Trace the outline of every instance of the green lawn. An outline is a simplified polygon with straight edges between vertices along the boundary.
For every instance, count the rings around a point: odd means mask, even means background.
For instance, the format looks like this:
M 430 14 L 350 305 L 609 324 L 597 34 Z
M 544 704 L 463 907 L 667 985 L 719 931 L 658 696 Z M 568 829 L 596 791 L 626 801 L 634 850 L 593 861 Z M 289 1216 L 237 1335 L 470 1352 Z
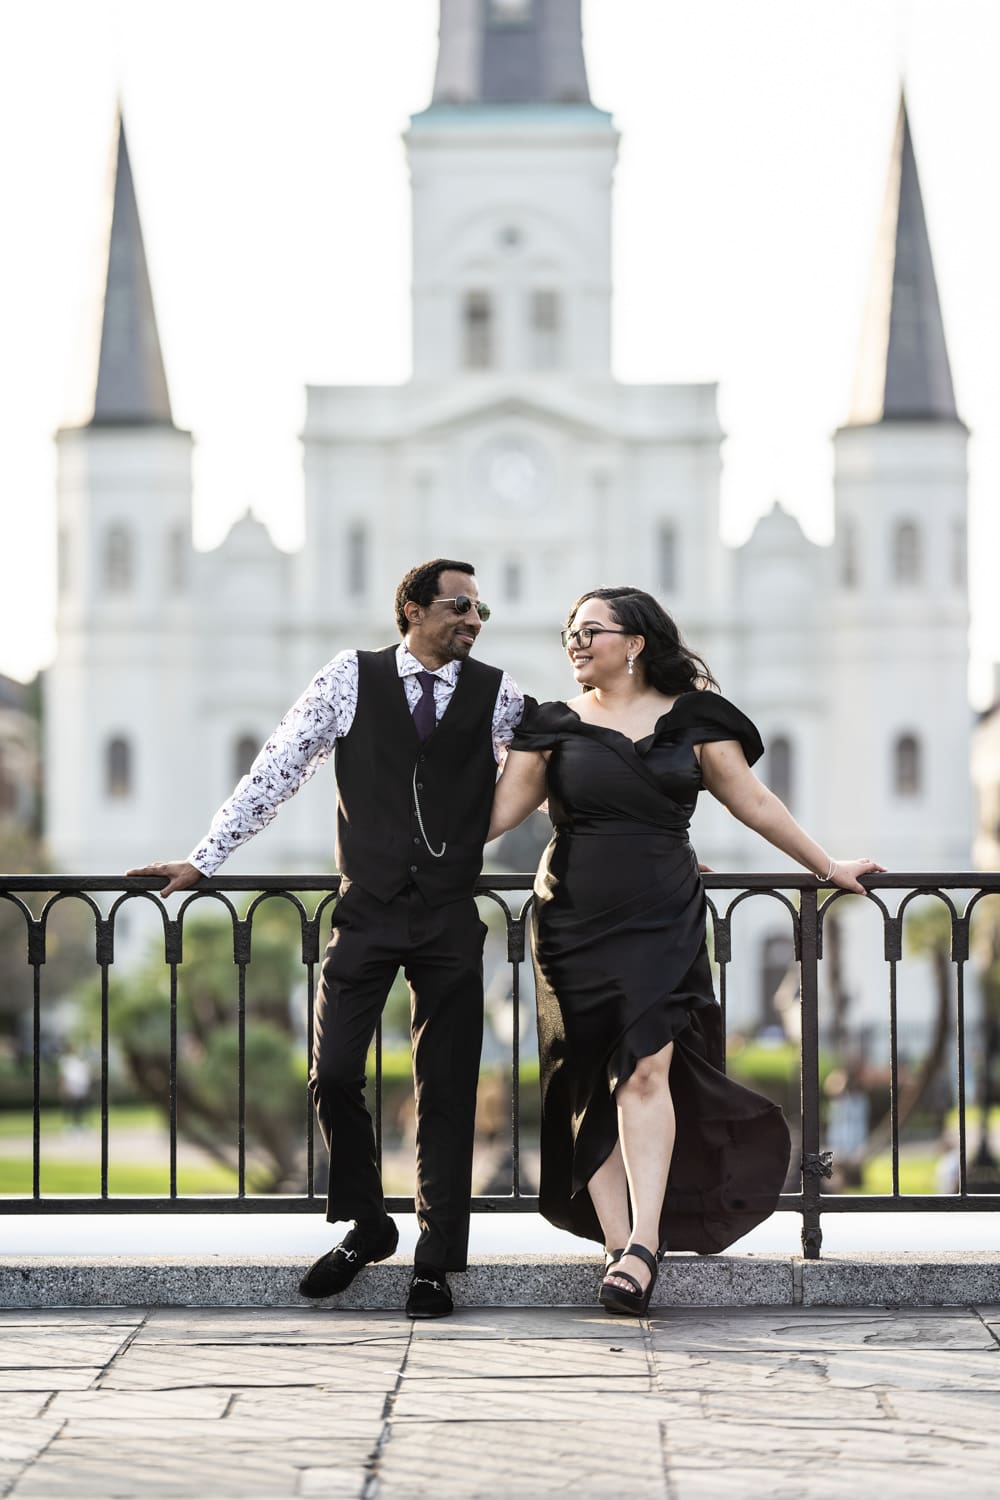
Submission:
M 165 1124 L 163 1113 L 153 1106 L 136 1105 L 132 1106 L 115 1107 L 109 1110 L 109 1127 L 111 1131 L 161 1127 Z M 31 1110 L 0 1111 L 0 1139 L 22 1136 L 31 1136 L 33 1127 Z M 40 1110 L 40 1127 L 42 1136 L 60 1134 L 68 1123 L 62 1108 L 48 1108 Z M 99 1109 L 88 1109 L 83 1116 L 88 1129 L 100 1129 Z
M 42 1162 L 40 1182 L 42 1195 L 47 1197 L 76 1196 L 98 1197 L 100 1190 L 100 1169 L 92 1162 Z M 169 1168 L 141 1163 L 110 1165 L 108 1183 L 110 1196 L 165 1197 L 169 1194 Z M 178 1172 L 178 1193 L 184 1195 L 231 1195 L 237 1192 L 237 1175 L 220 1166 L 186 1167 Z M 30 1160 L 0 1157 L 0 1195 L 30 1195 L 32 1191 L 32 1165 Z
M 907 1155 L 900 1156 L 899 1169 L 899 1192 L 906 1194 L 931 1195 L 937 1193 L 936 1170 L 939 1154 Z M 871 1159 L 864 1166 L 862 1187 L 851 1191 L 867 1194 L 888 1195 L 892 1193 L 892 1171 L 891 1154 L 887 1152 Z

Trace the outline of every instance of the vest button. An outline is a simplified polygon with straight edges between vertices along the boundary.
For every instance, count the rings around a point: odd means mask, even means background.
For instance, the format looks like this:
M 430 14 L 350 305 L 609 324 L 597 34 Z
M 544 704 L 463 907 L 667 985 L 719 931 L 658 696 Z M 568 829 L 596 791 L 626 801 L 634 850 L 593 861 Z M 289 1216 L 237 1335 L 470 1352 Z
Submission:
M 423 790 L 424 788 L 423 783 L 419 783 L 415 784 L 417 785 L 417 790 Z
M 418 759 L 419 763 L 424 763 L 426 760 L 426 756 L 423 754 L 419 754 Z
M 413 842 L 415 845 L 419 846 L 420 842 L 420 841 L 419 837 L 414 837 Z
M 411 863 L 410 870 L 411 873 L 416 873 L 418 869 L 418 865 L 412 864 Z

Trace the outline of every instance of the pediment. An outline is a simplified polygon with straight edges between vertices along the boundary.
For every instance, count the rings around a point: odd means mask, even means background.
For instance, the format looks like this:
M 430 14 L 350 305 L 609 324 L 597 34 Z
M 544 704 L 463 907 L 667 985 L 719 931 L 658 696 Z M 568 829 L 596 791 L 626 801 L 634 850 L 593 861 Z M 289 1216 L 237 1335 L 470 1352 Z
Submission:
M 625 434 L 608 424 L 607 417 L 609 391 L 605 390 L 602 399 L 571 393 L 490 392 L 477 396 L 466 388 L 451 398 L 439 395 L 422 407 L 411 410 L 407 438 L 443 438 L 460 432 L 504 422 L 517 421 L 555 429 L 579 439 L 618 440 Z

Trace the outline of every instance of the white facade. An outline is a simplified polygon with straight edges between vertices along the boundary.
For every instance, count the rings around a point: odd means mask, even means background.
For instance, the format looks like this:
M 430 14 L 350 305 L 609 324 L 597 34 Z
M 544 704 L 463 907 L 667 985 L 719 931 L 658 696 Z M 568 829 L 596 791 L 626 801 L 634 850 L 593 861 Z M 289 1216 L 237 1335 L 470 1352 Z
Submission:
M 610 372 L 610 208 L 617 135 L 607 114 L 581 103 L 432 105 L 407 132 L 414 200 L 413 379 L 399 387 L 310 387 L 304 435 L 307 543 L 295 558 L 277 552 L 260 523 L 244 518 L 215 553 L 196 555 L 190 547 L 190 438 L 168 424 L 103 421 L 60 436 L 60 647 L 48 681 L 48 841 L 62 868 L 101 872 L 188 853 L 258 744 L 319 666 L 342 647 L 393 641 L 392 592 L 408 566 L 437 554 L 470 560 L 495 614 L 476 649 L 541 700 L 571 690 L 557 635 L 568 607 L 584 588 L 629 582 L 657 594 L 711 665 L 725 693 L 755 719 L 770 749 L 761 768 L 813 834 L 839 855 L 869 854 L 898 869 L 969 868 L 971 839 L 968 762 L 965 428 L 947 412 L 896 420 L 891 410 L 836 436 L 836 536 L 832 547 L 816 547 L 777 506 L 736 551 L 718 537 L 721 436 L 714 385 L 624 386 Z M 335 787 L 322 772 L 227 869 L 278 873 L 331 868 Z M 695 823 L 699 857 L 720 870 L 778 869 L 788 864 L 715 805 L 702 808 Z M 729 997 L 735 1025 L 758 1021 L 760 954 L 775 925 L 760 903 L 738 934 L 755 955 Z

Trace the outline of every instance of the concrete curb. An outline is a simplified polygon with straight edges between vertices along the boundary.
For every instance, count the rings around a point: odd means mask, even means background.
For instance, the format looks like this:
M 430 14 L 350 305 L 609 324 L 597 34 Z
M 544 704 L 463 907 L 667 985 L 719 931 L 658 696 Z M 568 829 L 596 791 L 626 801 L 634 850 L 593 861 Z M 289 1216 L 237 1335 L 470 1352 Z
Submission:
M 671 1255 L 664 1261 L 652 1302 L 653 1306 L 831 1306 L 1000 1304 L 1000 1252 L 921 1253 L 849 1254 L 812 1262 L 782 1254 L 707 1257 Z M 298 1256 L 153 1256 L 0 1256 L 0 1307 L 199 1306 L 289 1307 L 313 1306 L 296 1291 L 305 1264 Z M 467 1272 L 449 1278 L 457 1305 L 469 1307 L 594 1306 L 601 1267 L 594 1257 L 512 1256 L 474 1257 Z M 411 1266 L 398 1257 L 366 1269 L 347 1293 L 320 1305 L 359 1311 L 400 1310 L 404 1304 Z

